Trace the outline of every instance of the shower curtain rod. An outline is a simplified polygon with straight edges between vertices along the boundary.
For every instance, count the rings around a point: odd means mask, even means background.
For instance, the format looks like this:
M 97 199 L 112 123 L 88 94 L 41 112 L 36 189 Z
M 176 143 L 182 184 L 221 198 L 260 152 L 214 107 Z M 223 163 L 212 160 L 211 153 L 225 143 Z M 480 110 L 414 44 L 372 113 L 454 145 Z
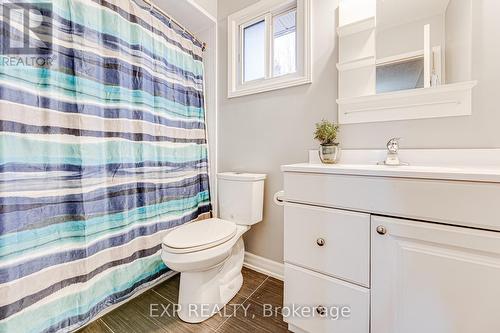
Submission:
M 202 45 L 202 51 L 205 51 L 206 47 L 207 44 L 204 42 L 199 40 L 196 36 L 177 21 L 163 10 L 163 9 L 160 8 L 150 0 L 141 0 L 145 3 L 149 5 L 153 8 L 154 8 L 164 15 L 172 22 L 175 24 L 185 32 L 187 33 L 194 39 Z

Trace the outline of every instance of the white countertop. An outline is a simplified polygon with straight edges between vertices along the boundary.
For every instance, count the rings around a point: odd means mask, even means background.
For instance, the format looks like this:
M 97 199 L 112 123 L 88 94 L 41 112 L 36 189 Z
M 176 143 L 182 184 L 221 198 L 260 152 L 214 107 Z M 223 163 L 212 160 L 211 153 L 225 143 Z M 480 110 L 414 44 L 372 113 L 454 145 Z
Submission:
M 500 183 L 500 166 L 497 168 L 459 167 L 449 167 L 437 166 L 433 167 L 423 166 L 390 166 L 362 164 L 339 164 L 331 165 L 316 163 L 302 163 L 282 166 L 282 172 L 289 172 L 314 173 L 348 175 L 382 177 L 412 178 L 425 179 L 466 181 L 481 182 Z

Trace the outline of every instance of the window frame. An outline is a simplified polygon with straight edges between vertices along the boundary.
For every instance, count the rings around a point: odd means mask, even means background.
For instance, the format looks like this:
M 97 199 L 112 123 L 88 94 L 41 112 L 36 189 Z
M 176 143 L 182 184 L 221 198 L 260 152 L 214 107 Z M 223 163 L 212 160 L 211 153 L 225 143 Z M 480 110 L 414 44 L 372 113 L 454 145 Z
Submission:
M 311 52 L 311 30 L 310 26 L 311 0 L 262 0 L 257 3 L 233 14 L 228 17 L 228 98 L 243 96 L 305 84 L 312 83 Z M 274 67 L 274 40 L 273 32 L 274 26 L 273 17 L 286 13 L 296 8 L 296 72 L 273 77 Z M 263 20 L 265 24 L 265 63 L 264 78 L 244 82 L 244 29 Z

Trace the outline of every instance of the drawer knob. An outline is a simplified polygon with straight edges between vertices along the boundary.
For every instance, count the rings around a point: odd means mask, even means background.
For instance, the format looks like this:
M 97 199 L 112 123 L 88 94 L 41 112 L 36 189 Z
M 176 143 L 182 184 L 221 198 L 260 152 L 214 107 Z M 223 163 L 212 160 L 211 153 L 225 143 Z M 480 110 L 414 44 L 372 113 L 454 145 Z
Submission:
M 324 246 L 326 242 L 325 241 L 323 238 L 318 238 L 316 242 L 318 246 L 322 247 L 323 246 Z
M 384 235 L 387 233 L 387 229 L 384 226 L 380 225 L 382 226 L 378 226 L 376 229 L 377 233 L 380 235 Z
M 316 307 L 316 312 L 321 316 L 325 316 L 327 311 L 325 307 L 321 305 Z

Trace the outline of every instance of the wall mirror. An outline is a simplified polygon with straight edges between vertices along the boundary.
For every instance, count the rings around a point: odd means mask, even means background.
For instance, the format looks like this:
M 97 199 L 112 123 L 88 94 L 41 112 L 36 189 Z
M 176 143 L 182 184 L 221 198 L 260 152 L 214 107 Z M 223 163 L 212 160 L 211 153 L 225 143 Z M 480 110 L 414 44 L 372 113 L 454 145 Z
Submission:
M 437 86 L 442 84 L 469 81 L 471 77 L 471 21 L 470 0 L 421 0 L 417 1 L 403 0 L 378 0 L 376 16 L 376 93 Z
M 339 123 L 352 123 L 455 116 L 471 115 L 471 91 L 476 83 L 471 76 L 472 30 L 471 0 L 341 0 L 339 10 L 339 62 L 337 66 L 339 73 Z

